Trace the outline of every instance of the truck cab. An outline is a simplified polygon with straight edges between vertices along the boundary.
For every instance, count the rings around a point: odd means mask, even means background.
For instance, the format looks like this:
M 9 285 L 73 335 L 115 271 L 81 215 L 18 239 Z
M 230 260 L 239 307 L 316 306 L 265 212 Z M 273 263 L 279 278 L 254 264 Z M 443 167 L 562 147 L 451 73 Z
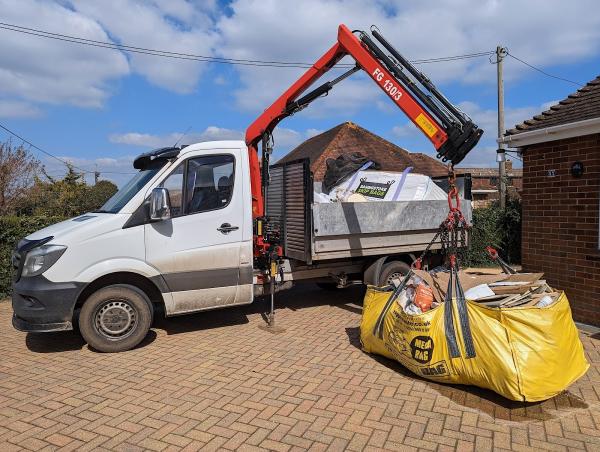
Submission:
M 135 160 L 134 167 L 140 171 L 98 210 L 45 228 L 30 235 L 19 243 L 13 256 L 15 278 L 13 295 L 14 325 L 18 330 L 40 332 L 72 329 L 75 315 L 79 311 L 79 329 L 89 344 L 100 351 L 116 351 L 134 346 L 145 336 L 151 323 L 155 304 L 163 304 L 166 315 L 175 315 L 226 306 L 245 304 L 253 302 L 252 221 L 247 147 L 243 141 L 220 141 L 195 144 L 181 148 L 163 148 L 142 155 Z

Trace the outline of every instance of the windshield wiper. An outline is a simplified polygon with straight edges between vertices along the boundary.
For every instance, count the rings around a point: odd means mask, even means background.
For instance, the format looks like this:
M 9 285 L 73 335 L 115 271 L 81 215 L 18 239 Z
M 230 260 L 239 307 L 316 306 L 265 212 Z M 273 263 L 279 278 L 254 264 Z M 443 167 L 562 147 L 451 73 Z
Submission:
M 116 213 L 114 212 L 109 210 L 99 209 L 97 210 L 95 210 L 90 213 Z

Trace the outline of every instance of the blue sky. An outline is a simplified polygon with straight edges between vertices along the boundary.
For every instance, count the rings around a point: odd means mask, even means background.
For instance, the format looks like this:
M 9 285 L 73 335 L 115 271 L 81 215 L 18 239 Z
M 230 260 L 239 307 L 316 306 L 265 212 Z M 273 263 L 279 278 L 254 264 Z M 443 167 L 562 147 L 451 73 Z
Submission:
M 30 27 L 93 39 L 181 52 L 235 58 L 312 62 L 334 43 L 338 22 L 366 30 L 373 22 L 409 59 L 430 58 L 492 50 L 500 43 L 517 56 L 552 74 L 584 83 L 598 76 L 600 64 L 600 16 L 588 13 L 597 9 L 595 2 L 573 1 L 568 3 L 550 0 L 541 2 L 446 0 L 428 6 L 426 2 L 335 0 L 278 1 L 238 0 L 231 2 L 168 0 L 106 0 L 101 2 L 21 0 L 0 0 L 0 22 Z M 122 183 L 129 173 L 132 157 L 151 148 L 171 144 L 189 128 L 184 142 L 242 137 L 246 127 L 304 70 L 300 69 L 261 68 L 188 62 L 83 46 L 0 30 L 0 122 L 44 149 L 91 171 L 97 166 L 105 178 Z M 368 79 L 358 74 L 336 87 L 331 95 L 312 104 L 309 108 L 281 123 L 276 136 L 276 156 L 281 156 L 309 137 L 345 121 L 353 121 L 407 149 L 434 155 L 433 147 Z M 466 159 L 463 165 L 494 166 L 496 125 L 496 68 L 484 57 L 420 66 L 452 101 L 461 106 L 486 132 L 480 144 Z M 578 87 L 543 75 L 508 57 L 505 61 L 506 127 L 533 116 Z M 39 155 L 52 174 L 60 175 L 64 167 Z

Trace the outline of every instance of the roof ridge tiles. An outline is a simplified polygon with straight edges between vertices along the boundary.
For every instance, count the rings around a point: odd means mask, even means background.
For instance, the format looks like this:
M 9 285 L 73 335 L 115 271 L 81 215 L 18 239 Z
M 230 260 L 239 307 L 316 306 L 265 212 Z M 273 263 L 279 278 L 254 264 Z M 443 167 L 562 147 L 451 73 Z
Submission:
M 506 135 L 510 135 L 576 122 L 588 119 L 600 118 L 600 76 L 598 76 L 585 85 L 540 113 L 517 124 L 511 129 L 506 131 Z

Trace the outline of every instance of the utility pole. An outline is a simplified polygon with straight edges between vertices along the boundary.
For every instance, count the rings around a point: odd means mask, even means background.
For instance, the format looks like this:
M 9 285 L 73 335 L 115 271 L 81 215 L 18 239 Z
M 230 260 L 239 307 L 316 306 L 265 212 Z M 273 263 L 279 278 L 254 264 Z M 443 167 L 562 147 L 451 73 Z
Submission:
M 96 185 L 98 182 L 100 177 L 100 173 L 97 168 L 97 164 L 95 165 L 94 178 L 94 184 Z
M 503 60 L 507 53 L 506 49 L 498 45 L 496 50 L 497 76 L 497 83 L 498 115 L 498 139 L 501 139 L 505 131 L 504 118 L 504 98 L 503 75 Z M 506 179 L 505 174 L 506 170 L 504 153 L 502 153 L 499 159 L 499 171 L 498 184 L 500 208 L 504 210 L 506 201 Z M 504 150 L 505 146 L 504 143 L 499 143 L 499 148 Z

